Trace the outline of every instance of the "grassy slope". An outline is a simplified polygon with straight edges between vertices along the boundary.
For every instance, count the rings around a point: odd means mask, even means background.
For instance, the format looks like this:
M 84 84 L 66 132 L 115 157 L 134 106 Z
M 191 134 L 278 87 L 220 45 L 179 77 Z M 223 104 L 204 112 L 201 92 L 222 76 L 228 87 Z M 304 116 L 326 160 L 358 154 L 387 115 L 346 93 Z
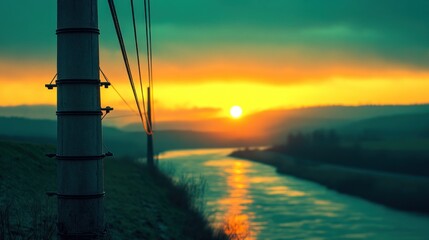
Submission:
M 173 185 L 167 177 L 157 172 L 151 171 L 141 164 L 135 162 L 109 158 L 105 162 L 106 218 L 109 234 L 113 239 L 209 239 L 213 231 L 207 227 L 207 222 L 195 211 L 189 208 L 189 203 L 186 199 L 184 190 Z M 35 201 L 42 208 L 40 215 L 45 219 L 50 216 L 51 221 L 55 221 L 56 199 L 47 197 L 44 193 L 48 191 L 55 191 L 56 173 L 56 165 L 55 160 L 44 157 L 45 153 L 55 152 L 54 147 L 47 145 L 40 145 L 0 141 L 0 210 L 4 211 L 11 204 L 14 211 L 10 211 L 11 218 L 25 218 L 20 230 L 28 235 L 33 233 L 36 228 L 41 228 L 42 221 L 37 224 L 29 213 L 32 205 L 29 200 Z M 10 220 L 16 225 L 17 219 Z
M 54 153 L 55 149 L 51 146 L 47 145 L 39 145 L 8 142 L 0 141 L 0 200 L 13 198 L 18 200 L 24 197 L 30 197 L 33 193 L 37 197 L 44 196 L 45 191 L 55 191 L 55 173 L 56 169 L 54 160 L 43 156 L 47 153 Z

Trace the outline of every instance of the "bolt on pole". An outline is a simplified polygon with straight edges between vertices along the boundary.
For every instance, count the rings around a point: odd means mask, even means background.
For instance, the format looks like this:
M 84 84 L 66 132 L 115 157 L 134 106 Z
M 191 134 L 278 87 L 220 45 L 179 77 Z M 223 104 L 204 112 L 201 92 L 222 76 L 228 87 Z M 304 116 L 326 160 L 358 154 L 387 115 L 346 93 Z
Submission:
M 57 182 L 58 214 L 58 234 L 60 239 L 98 239 L 105 233 L 104 210 L 104 188 L 103 165 L 101 120 L 99 67 L 99 38 L 97 0 L 58 0 L 57 39 L 57 67 L 58 77 L 56 82 L 58 90 L 57 97 Z

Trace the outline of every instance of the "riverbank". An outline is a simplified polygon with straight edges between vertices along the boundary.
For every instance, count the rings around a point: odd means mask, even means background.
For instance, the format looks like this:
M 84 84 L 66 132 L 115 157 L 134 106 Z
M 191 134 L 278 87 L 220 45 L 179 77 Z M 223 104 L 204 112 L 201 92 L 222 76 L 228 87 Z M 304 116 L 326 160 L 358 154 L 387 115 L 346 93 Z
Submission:
M 395 174 L 378 171 L 372 171 L 340 166 L 313 161 L 297 159 L 281 154 L 275 152 L 254 150 L 234 151 L 231 156 L 250 160 L 270 165 L 275 167 L 279 173 L 285 174 L 312 181 L 318 183 L 336 191 L 358 197 L 393 208 L 403 210 L 429 214 L 429 187 L 429 178 L 425 177 L 400 174 Z
M 107 239 L 228 239 L 222 232 L 215 232 L 201 213 L 192 207 L 192 193 L 186 193 L 187 185 L 174 185 L 170 178 L 160 172 L 149 169 L 144 165 L 131 160 L 110 158 L 105 159 L 105 211 L 107 227 Z M 56 164 L 54 159 L 44 157 L 44 153 L 54 153 L 54 146 L 0 141 L 0 239 L 18 239 L 32 237 L 32 239 L 52 239 L 56 237 L 55 227 L 56 215 L 56 197 L 46 197 L 46 192 L 55 191 L 56 175 Z

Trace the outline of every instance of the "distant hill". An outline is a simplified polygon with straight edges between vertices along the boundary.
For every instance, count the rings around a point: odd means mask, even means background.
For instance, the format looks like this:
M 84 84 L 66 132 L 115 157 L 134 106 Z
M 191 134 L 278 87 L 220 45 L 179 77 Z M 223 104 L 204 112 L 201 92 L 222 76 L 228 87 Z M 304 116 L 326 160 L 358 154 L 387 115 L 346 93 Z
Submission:
M 157 131 L 155 136 L 155 149 L 157 152 L 173 149 L 206 148 L 215 147 L 231 147 L 252 146 L 258 144 L 254 139 L 242 139 L 231 137 L 226 137 L 224 134 L 211 132 L 184 131 L 174 130 L 168 130 L 166 131 Z M 41 120 L 12 117 L 0 117 L 0 139 L 42 143 L 55 144 L 56 140 L 56 121 L 48 120 Z M 146 135 L 142 132 L 128 132 L 112 127 L 103 127 L 104 151 L 110 151 L 117 155 L 139 156 L 140 157 L 145 155 L 146 143 Z
M 253 143 L 272 144 L 284 141 L 287 134 L 294 131 L 311 131 L 322 128 L 330 128 L 337 129 L 345 127 L 357 121 L 384 116 L 389 116 L 401 114 L 417 114 L 429 112 L 429 105 L 402 105 L 398 106 L 394 105 L 382 106 L 330 106 L 293 109 L 267 110 L 250 115 L 236 121 L 226 118 L 220 118 L 187 122 L 181 121 L 160 122 L 156 124 L 157 129 L 169 129 L 184 130 L 217 132 L 226 136 L 231 135 L 236 135 L 246 139 L 250 138 L 259 140 Z M 137 123 L 127 125 L 123 129 L 127 131 L 141 131 L 141 125 Z M 216 127 L 217 126 L 222 126 L 222 128 Z
M 54 137 L 56 134 L 56 122 L 52 120 L 45 120 L 31 119 L 16 117 L 0 117 L 0 132 L 5 135 L 24 136 L 33 136 L 37 135 L 42 136 L 47 136 Z
M 228 118 L 216 118 L 194 121 L 168 121 L 156 122 L 156 126 L 158 130 L 186 130 L 204 132 L 228 132 L 229 130 L 237 128 L 237 124 L 259 129 L 262 131 L 270 131 L 270 129 L 281 130 L 290 130 L 327 124 L 334 125 L 366 119 L 384 116 L 388 116 L 400 114 L 416 114 L 429 112 L 429 104 L 422 104 L 418 105 L 376 105 L 354 106 L 330 106 L 310 107 L 290 109 L 282 109 L 262 111 L 249 115 L 244 115 L 242 119 L 235 121 Z M 57 107 L 51 105 L 22 105 L 18 106 L 0 106 L 0 117 L 14 117 L 34 119 L 43 119 L 56 120 L 55 112 Z M 108 117 L 104 125 L 112 126 L 119 123 L 118 117 L 124 117 L 128 112 L 121 110 L 116 110 L 112 113 L 120 112 L 118 116 Z M 141 131 L 141 125 L 137 123 L 120 128 L 127 131 Z M 216 126 L 226 126 L 224 131 Z
M 267 136 L 266 139 L 268 143 L 275 144 L 284 142 L 288 133 L 299 131 L 308 132 L 317 129 L 344 129 L 359 121 L 381 117 L 401 115 L 425 114 L 429 112 L 429 105 L 406 105 L 400 106 L 390 105 L 388 106 L 338 106 L 316 107 L 287 110 L 273 110 L 261 112 L 248 117 L 248 122 L 258 123 Z
M 19 105 L 17 106 L 0 106 L 0 117 L 18 117 L 23 118 L 40 119 L 44 119 L 55 120 L 56 118 L 55 111 L 56 113 L 56 106 L 52 105 Z
M 350 135 L 355 135 L 360 136 L 366 138 L 371 138 L 378 139 L 388 137 L 415 137 L 420 138 L 425 137 L 429 137 L 429 111 L 424 113 L 402 114 L 378 117 L 362 120 L 352 123 L 340 129 L 343 132 Z
M 411 105 L 397 106 L 333 106 L 265 111 L 250 115 L 238 120 L 234 120 L 227 118 L 222 118 L 185 122 L 160 122 L 156 124 L 155 146 L 157 151 L 162 151 L 170 149 L 220 147 L 237 147 L 276 144 L 285 142 L 286 137 L 290 132 L 299 131 L 308 132 L 317 129 L 335 129 L 350 135 L 362 135 L 366 138 L 368 134 L 385 136 L 398 134 L 429 135 L 429 128 L 426 124 L 429 114 L 429 105 Z M 34 142 L 55 143 L 56 133 L 56 120 L 44 120 L 13 117 L 0 117 L 0 138 Z M 103 126 L 104 143 L 108 150 L 119 155 L 143 156 L 145 151 L 146 137 L 143 132 L 140 124 L 133 124 L 120 128 Z M 31 106 L 21 106 L 17 108 L 29 111 Z M 34 110 L 41 108 L 52 109 L 48 106 L 35 106 Z M 0 115 L 4 114 L 4 108 L 0 107 Z M 12 106 L 7 111 L 12 111 Z

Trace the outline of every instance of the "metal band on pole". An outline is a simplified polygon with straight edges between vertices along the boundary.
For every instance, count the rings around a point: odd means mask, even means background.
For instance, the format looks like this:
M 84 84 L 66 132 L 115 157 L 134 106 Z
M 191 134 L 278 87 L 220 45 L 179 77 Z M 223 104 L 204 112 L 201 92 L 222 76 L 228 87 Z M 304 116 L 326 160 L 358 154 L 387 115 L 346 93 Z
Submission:
M 99 53 L 99 38 L 97 0 L 57 0 L 58 6 L 57 33 L 57 71 L 58 75 L 56 79 L 57 94 L 57 152 L 55 156 L 57 160 L 57 189 L 56 193 L 58 204 L 58 219 L 57 226 L 59 239 L 100 239 L 105 233 L 104 208 L 104 183 L 103 160 L 105 156 L 102 152 L 102 128 L 101 122 L 102 110 L 100 102 Z

